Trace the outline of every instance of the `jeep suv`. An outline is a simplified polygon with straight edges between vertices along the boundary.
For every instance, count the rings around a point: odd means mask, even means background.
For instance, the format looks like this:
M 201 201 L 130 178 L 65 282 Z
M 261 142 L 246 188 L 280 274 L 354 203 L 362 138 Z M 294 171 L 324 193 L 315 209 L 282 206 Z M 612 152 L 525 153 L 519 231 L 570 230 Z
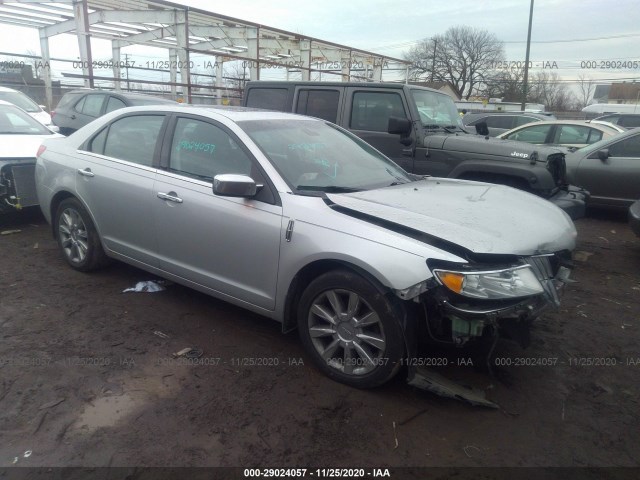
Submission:
M 588 193 L 567 184 L 565 178 L 565 154 L 560 149 L 500 139 L 470 133 L 464 127 L 453 100 L 448 95 L 429 88 L 395 83 L 353 83 L 252 81 L 247 84 L 243 101 L 244 106 L 297 113 L 318 117 L 339 125 L 361 138 L 393 160 L 407 171 L 415 174 L 464 179 L 503 184 L 524 190 L 550 200 L 575 219 L 584 215 L 585 203 Z M 481 132 L 487 125 L 483 123 L 477 127 Z

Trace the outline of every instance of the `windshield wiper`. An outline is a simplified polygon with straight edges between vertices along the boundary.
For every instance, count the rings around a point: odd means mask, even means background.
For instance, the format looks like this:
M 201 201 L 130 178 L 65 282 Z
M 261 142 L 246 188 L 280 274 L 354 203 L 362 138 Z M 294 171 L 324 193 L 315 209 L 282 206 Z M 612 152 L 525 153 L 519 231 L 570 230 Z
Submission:
M 331 193 L 345 193 L 358 192 L 362 190 L 357 188 L 350 187 L 336 186 L 322 186 L 304 185 L 300 185 L 295 188 L 301 191 L 317 191 Z

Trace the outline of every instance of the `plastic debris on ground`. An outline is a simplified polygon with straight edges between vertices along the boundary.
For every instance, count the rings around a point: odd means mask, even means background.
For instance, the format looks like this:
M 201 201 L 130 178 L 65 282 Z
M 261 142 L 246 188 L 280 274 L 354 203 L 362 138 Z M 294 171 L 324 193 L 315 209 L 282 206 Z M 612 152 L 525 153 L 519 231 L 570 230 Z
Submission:
M 146 292 L 150 293 L 157 292 L 165 290 L 166 283 L 162 281 L 140 281 L 133 287 L 123 290 L 123 293 L 132 292 Z

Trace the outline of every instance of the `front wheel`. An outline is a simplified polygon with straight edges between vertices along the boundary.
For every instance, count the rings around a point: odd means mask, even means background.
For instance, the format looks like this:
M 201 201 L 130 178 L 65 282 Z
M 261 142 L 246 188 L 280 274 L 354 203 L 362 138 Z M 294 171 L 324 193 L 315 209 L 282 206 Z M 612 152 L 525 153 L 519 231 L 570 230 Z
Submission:
M 336 270 L 324 274 L 312 281 L 301 296 L 297 311 L 298 325 L 302 342 L 318 367 L 335 380 L 359 388 L 368 388 L 380 385 L 391 379 L 399 370 L 404 353 L 403 335 L 398 319 L 393 317 L 395 310 L 388 300 L 376 287 L 359 275 L 347 270 Z
M 71 267 L 80 271 L 90 271 L 101 267 L 108 263 L 108 258 L 104 252 L 96 229 L 90 216 L 82 204 L 76 198 L 69 198 L 62 201 L 57 209 L 54 226 L 57 240 L 64 258 Z

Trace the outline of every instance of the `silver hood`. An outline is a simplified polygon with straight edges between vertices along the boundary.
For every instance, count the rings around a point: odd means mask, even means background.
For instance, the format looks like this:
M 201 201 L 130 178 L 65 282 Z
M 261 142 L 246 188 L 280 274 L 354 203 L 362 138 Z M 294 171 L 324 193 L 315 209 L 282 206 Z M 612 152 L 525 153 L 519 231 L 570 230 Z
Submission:
M 436 178 L 428 178 L 420 181 L 386 188 L 346 194 L 328 194 L 329 199 L 336 204 L 351 210 L 411 228 L 458 245 L 475 253 L 529 255 L 575 248 L 576 229 L 569 217 L 560 209 L 548 201 L 531 194 L 500 185 Z

